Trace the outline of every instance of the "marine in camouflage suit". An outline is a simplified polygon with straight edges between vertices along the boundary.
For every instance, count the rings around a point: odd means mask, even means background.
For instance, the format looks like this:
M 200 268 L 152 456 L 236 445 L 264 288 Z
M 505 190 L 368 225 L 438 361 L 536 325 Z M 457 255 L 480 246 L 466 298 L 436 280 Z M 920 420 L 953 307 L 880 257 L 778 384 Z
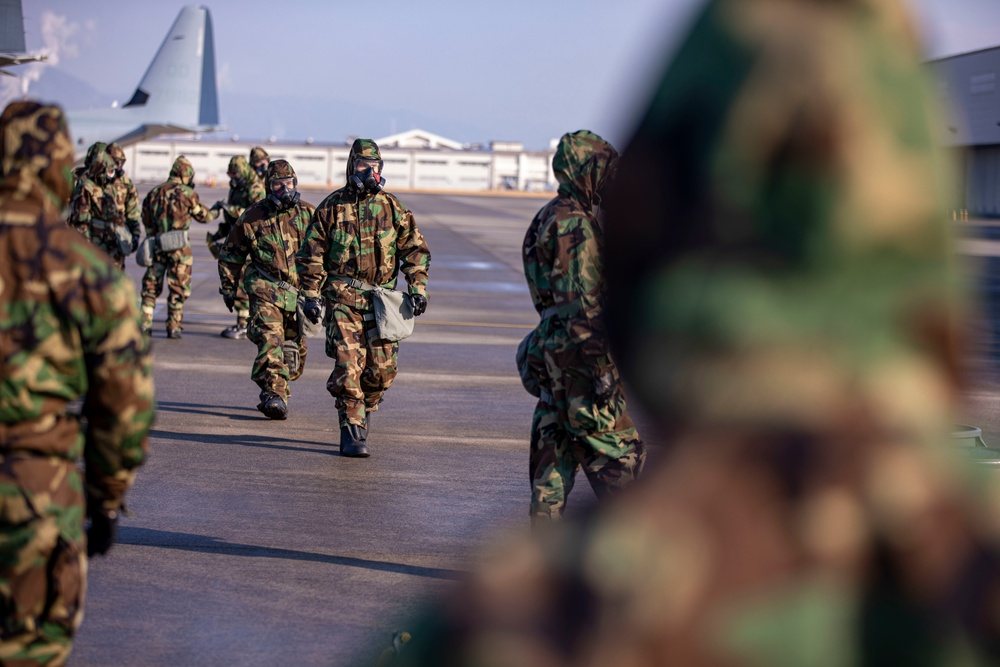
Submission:
M 369 338 L 374 326 L 371 286 L 395 288 L 400 269 L 405 275 L 416 316 L 425 310 L 430 253 L 410 211 L 393 195 L 383 191 L 382 163 L 378 147 L 371 139 L 356 139 L 352 146 L 347 163 L 347 185 L 333 192 L 317 207 L 297 260 L 301 291 L 318 313 L 317 301 L 322 293 L 327 303 L 326 355 L 336 360 L 326 388 L 335 397 L 341 431 L 341 453 L 348 456 L 368 456 L 366 443 L 370 412 L 374 412 L 396 375 L 398 343 Z
M 74 169 L 74 196 L 84 178 L 86 173 L 93 161 L 94 156 L 99 151 L 107 151 L 107 144 L 103 142 L 96 142 L 88 148 L 83 165 Z
M 140 333 L 135 294 L 129 280 L 111 264 L 107 256 L 63 223 L 60 215 L 71 194 L 74 151 L 61 109 L 25 101 L 11 103 L 0 116 L 0 369 L 0 635 L 0 664 L 14 667 L 65 664 L 82 617 L 88 556 L 106 552 L 113 542 L 117 513 L 147 450 L 147 435 L 153 416 L 153 380 L 147 340 Z M 67 414 L 67 405 L 82 395 L 87 428 L 82 430 L 80 419 Z M 85 511 L 92 518 L 91 528 L 84 534 Z M 77 465 L 82 457 L 85 473 Z
M 142 221 L 148 236 L 154 236 L 176 230 L 189 230 L 192 219 L 205 223 L 218 217 L 218 211 L 213 211 L 203 206 L 193 188 L 194 171 L 192 165 L 183 155 L 174 161 L 168 180 L 150 191 L 143 200 Z M 141 305 L 143 330 L 147 332 L 151 330 L 155 301 L 162 291 L 165 276 L 169 293 L 167 299 L 168 311 L 166 325 L 168 338 L 176 339 L 181 337 L 184 301 L 190 296 L 193 257 L 189 243 L 186 247 L 167 252 L 159 250 L 155 253 L 153 265 L 147 268 L 142 281 Z
M 287 403 L 290 395 L 289 382 L 298 378 L 304 370 L 307 349 L 305 339 L 300 333 L 297 316 L 298 276 L 295 257 L 305 235 L 315 207 L 300 200 L 295 172 L 286 160 L 276 160 L 269 164 L 266 177 L 269 196 L 246 209 L 230 232 L 219 256 L 221 292 L 228 307 L 232 307 L 237 300 L 236 286 L 241 278 L 250 297 L 250 322 L 247 337 L 258 346 L 258 351 L 250 377 L 261 388 L 259 410 L 272 419 L 284 419 L 287 415 Z M 286 359 L 286 345 L 291 345 L 290 356 L 299 358 L 291 369 Z
M 603 321 L 603 231 L 595 216 L 603 192 L 610 182 L 619 155 L 612 146 L 590 131 L 580 131 L 562 136 L 553 159 L 553 169 L 559 184 L 558 196 L 541 209 L 529 225 L 522 248 L 524 270 L 533 303 L 541 317 L 529 355 L 542 391 L 532 420 L 529 471 L 532 492 L 530 510 L 533 520 L 560 518 L 578 470 L 581 466 L 599 498 L 604 498 L 625 488 L 641 474 L 646 452 L 628 413 L 618 373 L 610 349 Z
M 270 161 L 269 155 L 263 147 L 259 146 L 255 146 L 251 148 L 249 156 L 249 164 L 262 184 L 264 182 L 267 167 Z
M 134 241 L 131 253 L 137 249 L 139 236 L 141 232 L 141 222 L 140 203 L 135 185 L 129 176 L 125 173 L 124 168 L 126 160 L 125 152 L 119 144 L 113 142 L 107 146 L 107 152 L 114 162 L 116 168 L 114 177 L 111 181 L 110 187 L 113 192 L 118 210 L 124 212 L 125 223 L 128 230 L 134 234 Z
M 948 444 L 958 394 L 955 279 L 946 208 L 953 194 L 947 159 L 934 148 L 935 120 L 913 27 L 898 0 L 712 0 L 676 54 L 622 160 L 607 213 L 605 269 L 609 330 L 622 374 L 671 446 L 638 483 L 587 520 L 495 558 L 412 638 L 409 665 L 825 665 L 983 665 L 1000 663 L 1000 496 L 995 472 L 972 469 Z
M 214 256 L 218 259 L 221 248 L 238 219 L 249 206 L 267 197 L 264 181 L 260 179 L 243 156 L 233 156 L 228 164 L 228 174 L 230 178 L 230 188 L 227 199 L 216 203 L 214 208 L 222 209 L 223 219 L 215 233 L 208 233 L 207 241 Z M 246 337 L 249 312 L 249 299 L 243 287 L 243 280 L 237 278 L 234 310 L 237 316 L 236 324 L 223 330 L 221 336 L 233 339 L 240 339 Z
M 137 211 L 127 211 L 127 198 L 119 195 L 115 182 L 116 163 L 106 149 L 98 147 L 89 153 L 89 166 L 77 184 L 70 205 L 68 224 L 93 243 L 107 252 L 118 268 L 124 270 L 125 257 L 137 249 L 140 231 Z M 120 232 L 130 240 L 125 247 L 119 237 Z

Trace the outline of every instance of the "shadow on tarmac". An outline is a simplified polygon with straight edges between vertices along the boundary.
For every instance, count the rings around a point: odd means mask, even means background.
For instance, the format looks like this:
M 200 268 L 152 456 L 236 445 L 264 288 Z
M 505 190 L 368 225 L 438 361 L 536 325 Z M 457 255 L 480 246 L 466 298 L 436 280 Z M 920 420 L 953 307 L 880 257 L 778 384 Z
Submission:
M 459 579 L 464 573 L 457 570 L 403 564 L 357 558 L 230 542 L 209 536 L 136 527 L 118 526 L 117 543 L 138 546 L 155 547 L 203 553 L 263 558 L 276 558 L 336 565 L 429 578 L 453 580 Z
M 338 445 L 329 443 L 307 442 L 297 439 L 290 439 L 280 438 L 268 435 L 258 436 L 247 434 L 220 434 L 178 433 L 153 429 L 150 433 L 151 438 L 215 445 L 233 445 L 290 451 L 327 454 L 340 457 Z M 278 444 L 276 442 L 296 443 L 294 445 L 312 445 L 308 447 Z

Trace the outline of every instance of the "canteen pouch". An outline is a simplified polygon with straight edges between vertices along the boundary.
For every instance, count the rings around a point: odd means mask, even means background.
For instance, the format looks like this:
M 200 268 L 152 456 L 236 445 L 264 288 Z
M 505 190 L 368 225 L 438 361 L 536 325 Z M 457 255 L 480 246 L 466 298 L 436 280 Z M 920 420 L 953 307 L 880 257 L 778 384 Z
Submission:
M 302 338 L 314 338 L 325 337 L 327 314 L 327 310 L 325 299 L 321 301 L 322 309 L 322 314 L 318 323 L 314 324 L 306 317 L 303 310 L 305 299 L 301 296 L 297 299 L 296 310 L 296 314 L 299 333 Z
M 531 371 L 529 360 L 529 349 L 533 346 L 536 335 L 536 330 L 534 329 L 522 339 L 517 349 L 515 361 L 522 384 L 527 392 L 536 397 L 541 397 L 541 387 L 539 381 Z
M 169 252 L 182 249 L 190 246 L 187 230 L 174 230 L 158 235 L 158 239 L 159 251 L 165 252 Z
M 114 225 L 114 231 L 115 239 L 119 253 L 124 256 L 126 256 L 130 254 L 132 250 L 132 235 L 130 230 L 124 225 Z
M 370 338 L 392 342 L 403 340 L 412 334 L 414 326 L 414 317 L 412 307 L 412 303 L 407 294 L 399 291 L 377 287 L 372 290 L 372 298 L 374 310 L 375 330 L 375 335 L 370 335 Z
M 141 242 L 138 247 L 136 254 L 136 262 L 139 266 L 146 267 L 152 266 L 154 262 L 154 257 L 156 250 L 156 237 L 146 237 Z

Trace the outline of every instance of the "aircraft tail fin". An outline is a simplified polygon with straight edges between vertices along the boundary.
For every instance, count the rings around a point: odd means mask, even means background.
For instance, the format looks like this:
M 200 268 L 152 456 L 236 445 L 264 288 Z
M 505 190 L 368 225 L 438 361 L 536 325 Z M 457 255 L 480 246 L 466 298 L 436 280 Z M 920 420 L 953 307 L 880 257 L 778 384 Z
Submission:
M 160 123 L 168 122 L 182 126 L 201 127 L 218 126 L 219 114 L 214 51 L 214 38 L 211 17 L 206 7 L 187 6 L 182 9 L 125 108 L 142 108 L 145 116 L 156 117 Z
M 25 45 L 24 24 L 21 0 L 0 0 L 0 52 L 20 54 L 25 52 Z

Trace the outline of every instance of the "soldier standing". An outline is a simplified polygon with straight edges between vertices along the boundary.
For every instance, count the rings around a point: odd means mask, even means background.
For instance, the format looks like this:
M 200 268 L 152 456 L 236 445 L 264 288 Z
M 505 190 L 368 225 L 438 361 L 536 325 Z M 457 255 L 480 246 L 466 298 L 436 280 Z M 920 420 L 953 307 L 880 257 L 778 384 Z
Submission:
M 368 457 L 369 453 L 366 445 L 371 413 L 376 410 L 396 374 L 398 343 L 374 339 L 369 334 L 374 330 L 372 291 L 374 286 L 394 289 L 400 270 L 405 274 L 414 315 L 418 316 L 425 311 L 430 251 L 409 210 L 393 195 L 383 191 L 385 180 L 381 175 L 383 163 L 376 143 L 369 139 L 358 139 L 353 143 L 347 162 L 347 185 L 333 192 L 317 207 L 297 259 L 300 289 L 306 299 L 305 313 L 314 322 L 319 322 L 322 298 L 326 299 L 327 313 L 326 355 L 336 360 L 326 388 L 335 398 L 341 431 L 340 450 L 344 456 Z
M 218 217 L 218 211 L 213 211 L 200 204 L 198 196 L 193 189 L 194 169 L 183 155 L 174 161 L 168 180 L 150 191 L 144 199 L 142 209 L 142 221 L 148 236 L 157 236 L 157 245 L 153 265 L 147 268 L 142 281 L 142 329 L 148 334 L 151 330 L 155 302 L 162 291 L 165 276 L 169 293 L 167 298 L 168 312 L 166 325 L 167 337 L 171 339 L 181 339 L 184 301 L 189 297 L 193 258 L 188 232 L 192 219 L 205 223 Z
M 259 146 L 255 146 L 251 148 L 249 159 L 249 163 L 260 182 L 263 183 L 266 175 L 266 171 L 270 160 L 269 155 L 263 147 Z
M 124 215 L 126 226 L 130 232 L 134 233 L 135 242 L 130 252 L 135 252 L 138 244 L 138 239 L 141 232 L 140 211 L 140 203 L 137 191 L 131 178 L 125 173 L 124 168 L 126 160 L 125 152 L 119 144 L 113 142 L 107 146 L 107 152 L 114 162 L 116 168 L 115 175 L 110 184 L 118 210 Z
M 267 194 L 263 181 L 259 179 L 244 157 L 235 155 L 229 162 L 228 173 L 230 180 L 230 189 L 226 200 L 217 202 L 213 208 L 222 210 L 223 220 L 214 234 L 208 233 L 208 243 L 214 257 L 218 260 L 221 248 L 242 213 L 252 204 L 265 198 Z M 247 331 L 247 320 L 249 316 L 249 300 L 243 286 L 243 280 L 237 276 L 235 298 L 233 309 L 237 316 L 237 323 L 220 332 L 223 337 L 234 339 L 246 338 Z
M 0 286 L 0 356 L 0 440 L 3 464 L 0 468 L 0 593 L 0 663 L 7 665 L 63 665 L 69 656 L 74 636 L 82 620 L 88 556 L 106 553 L 115 540 L 117 518 L 126 493 L 147 453 L 147 435 L 153 416 L 153 379 L 147 341 L 141 334 L 134 290 L 128 278 L 61 221 L 60 214 L 69 199 L 74 152 L 61 109 L 28 101 L 10 103 L 0 117 Z M 87 428 L 81 433 L 81 421 L 66 414 L 67 405 L 82 395 Z M 82 457 L 86 472 L 82 475 L 76 461 Z M 84 536 L 84 516 L 92 523 Z
M 605 498 L 628 486 L 641 473 L 646 452 L 628 413 L 619 375 L 612 357 L 603 319 L 603 230 L 595 215 L 619 157 L 612 146 L 590 131 L 580 131 L 562 136 L 553 159 L 553 169 L 559 184 L 558 196 L 541 209 L 529 226 L 522 249 L 524 271 L 535 308 L 542 318 L 536 329 L 530 357 L 534 358 L 542 391 L 532 421 L 529 472 L 532 491 L 530 513 L 534 521 L 560 518 L 578 468 L 582 467 L 598 498 Z
M 128 204 L 124 186 L 120 195 L 115 183 L 117 167 L 113 158 L 102 145 L 95 145 L 89 153 L 89 165 L 79 181 L 73 195 L 67 222 L 93 243 L 107 252 L 119 269 L 124 269 L 125 257 L 135 251 L 138 245 L 140 232 L 137 212 L 126 210 Z
M 303 372 L 307 352 L 305 339 L 301 334 L 297 317 L 298 279 L 295 256 L 305 236 L 314 207 L 300 200 L 295 172 L 286 160 L 276 160 L 269 164 L 265 177 L 269 196 L 246 209 L 231 231 L 220 253 L 219 270 L 223 299 L 231 311 L 236 303 L 236 285 L 241 279 L 250 298 L 250 322 L 247 337 L 259 347 L 250 377 L 261 389 L 258 409 L 271 419 L 286 419 L 290 393 L 289 382 L 298 378 Z

